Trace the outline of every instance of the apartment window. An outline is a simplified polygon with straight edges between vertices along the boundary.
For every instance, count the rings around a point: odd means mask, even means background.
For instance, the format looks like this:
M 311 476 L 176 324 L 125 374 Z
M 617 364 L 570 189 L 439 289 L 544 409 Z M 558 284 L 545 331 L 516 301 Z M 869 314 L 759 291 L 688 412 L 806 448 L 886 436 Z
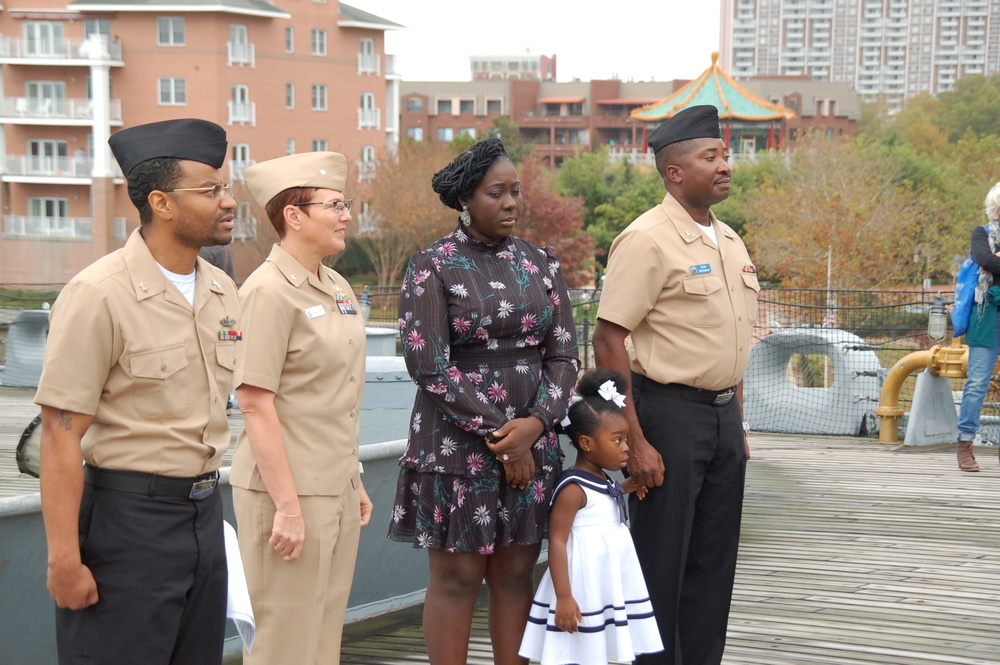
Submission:
M 423 113 L 423 99 L 419 97 L 411 97 L 407 99 L 406 105 L 407 103 L 406 109 L 408 113 Z
M 232 148 L 231 180 L 243 180 L 243 170 L 254 163 L 250 157 L 250 145 L 246 143 L 233 143 Z
M 290 83 L 286 83 L 285 96 L 285 103 L 286 109 L 294 109 L 294 99 L 295 87 L 294 83 L 288 82 Z
M 88 100 L 93 100 L 93 94 L 92 77 L 88 74 L 85 78 L 85 93 Z M 113 79 L 109 79 L 108 94 L 109 99 L 114 97 L 114 83 Z
M 85 39 L 95 35 L 110 36 L 110 19 L 84 19 L 84 35 Z
M 450 115 L 452 111 L 452 99 L 438 99 L 437 102 L 437 115 Z
M 375 95 L 372 93 L 362 93 L 360 101 L 358 124 L 358 129 L 371 128 L 378 128 L 380 124 L 379 110 L 375 106 Z
M 358 181 L 370 180 L 374 177 L 376 168 L 375 161 L 375 150 L 374 146 L 362 146 L 360 155 L 361 157 L 359 164 Z
M 157 44 L 163 46 L 183 46 L 185 43 L 185 27 L 184 18 L 178 17 L 161 17 L 157 19 Z
M 312 29 L 311 34 L 311 54 L 318 56 L 325 56 L 327 53 L 327 34 L 326 30 L 320 29 Z
M 474 100 L 460 100 L 460 114 L 470 114 L 474 113 L 475 105 Z
M 312 151 L 317 152 L 324 151 L 328 151 L 328 141 L 325 139 L 314 139 L 312 142 Z
M 313 84 L 311 91 L 312 110 L 325 111 L 328 103 L 327 96 L 327 86 L 324 84 Z
M 423 127 L 409 127 L 406 131 L 407 137 L 415 141 L 423 141 Z
M 290 26 L 285 26 L 285 53 L 294 53 L 294 27 Z
M 240 240 L 253 240 L 257 238 L 256 220 L 251 213 L 251 206 L 249 202 L 238 202 L 234 218 L 234 225 L 233 238 Z
M 246 85 L 234 85 L 232 88 L 231 98 L 229 106 L 230 124 L 236 123 L 243 124 L 248 123 L 255 124 L 255 105 L 250 101 L 249 92 L 249 87 Z
M 454 138 L 454 132 L 453 128 L 444 127 L 442 128 L 438 128 L 437 133 L 437 139 L 440 141 L 452 141 Z
M 379 74 L 379 62 L 377 54 L 375 52 L 375 43 L 373 39 L 367 38 L 360 39 L 360 45 L 358 57 L 358 74 Z
M 61 22 L 29 21 L 24 23 L 23 30 L 27 55 L 56 55 L 61 53 L 63 46 L 63 27 Z
M 25 235 L 44 235 L 70 237 L 92 235 L 83 229 L 77 230 L 74 221 L 68 217 L 68 199 L 51 197 L 29 197 L 28 202 L 28 208 L 32 229 Z
M 20 101 L 18 101 L 16 111 L 21 115 L 28 113 L 34 115 L 47 116 L 57 112 L 65 112 L 66 86 L 65 82 L 59 81 L 27 81 L 25 85 L 26 97 L 24 108 L 20 108 Z
M 227 45 L 228 51 L 228 65 L 234 64 L 254 66 L 254 49 L 249 40 L 249 33 L 247 25 L 237 24 L 230 24 L 230 40 Z
M 487 115 L 497 115 L 502 114 L 502 100 L 496 99 L 487 100 Z
M 159 101 L 160 105 L 186 105 L 186 79 L 178 77 L 162 77 L 158 79 L 159 91 Z
M 286 155 L 291 155 L 295 154 L 295 138 L 290 138 L 286 140 Z
M 67 158 L 67 142 L 62 140 L 39 140 L 28 140 L 28 152 L 27 173 L 33 175 L 64 175 L 69 169 L 69 164 Z
M 477 133 L 475 128 L 461 128 L 459 131 L 459 135 L 463 137 L 476 138 Z

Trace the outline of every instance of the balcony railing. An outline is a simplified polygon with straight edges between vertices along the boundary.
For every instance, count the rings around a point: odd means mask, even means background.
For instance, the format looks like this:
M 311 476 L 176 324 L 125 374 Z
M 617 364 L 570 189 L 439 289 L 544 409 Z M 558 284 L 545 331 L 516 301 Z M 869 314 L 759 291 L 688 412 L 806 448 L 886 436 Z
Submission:
M 50 238 L 93 239 L 92 218 L 46 217 L 40 217 L 16 215 L 3 215 L 3 236 L 8 237 L 35 238 Z
M 237 102 L 227 101 L 229 120 L 229 125 L 238 124 L 242 125 L 249 124 L 255 127 L 256 121 L 256 106 L 255 102 Z
M 370 54 L 358 53 L 358 75 L 364 74 L 379 75 L 381 70 L 381 65 L 380 56 L 377 54 Z
M 70 177 L 90 178 L 93 167 L 93 161 L 92 157 L 58 156 L 4 155 L 0 167 L 0 176 Z M 121 170 L 117 163 L 113 163 L 114 177 L 123 178 Z
M 0 59 L 52 60 L 54 64 L 61 64 L 66 60 L 81 60 L 100 59 L 101 45 L 95 46 L 95 41 L 76 38 L 71 38 L 40 40 L 25 40 L 21 38 L 5 36 L 0 36 Z M 121 61 L 121 42 L 117 40 L 106 40 L 111 61 Z
M 227 66 L 248 66 L 251 68 L 255 68 L 255 44 L 237 43 L 228 40 L 227 45 Z
M 376 174 L 376 163 L 371 161 L 364 161 L 360 160 L 357 162 L 358 172 L 358 182 L 361 182 L 373 179 Z
M 234 219 L 233 239 L 242 241 L 253 240 L 257 238 L 257 221 L 255 217 L 239 218 Z
M 358 129 L 381 129 L 381 109 L 377 108 L 372 109 L 360 108 L 358 110 Z
M 0 116 L 7 118 L 91 120 L 93 115 L 93 105 L 91 100 L 75 98 L 57 98 L 5 97 L 0 99 Z M 111 99 L 109 107 L 111 122 L 122 122 L 121 101 L 117 99 Z

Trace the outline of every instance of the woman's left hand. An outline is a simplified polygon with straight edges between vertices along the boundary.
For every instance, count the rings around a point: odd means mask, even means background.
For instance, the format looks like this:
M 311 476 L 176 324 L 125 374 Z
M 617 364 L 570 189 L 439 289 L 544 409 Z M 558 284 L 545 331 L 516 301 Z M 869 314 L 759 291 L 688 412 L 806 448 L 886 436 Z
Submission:
M 544 431 L 544 424 L 535 415 L 510 420 L 493 432 L 493 442 L 487 440 L 487 445 L 504 465 L 507 483 L 523 490 L 533 478 L 535 471 L 535 466 L 531 448 Z
M 373 504 L 368 496 L 363 484 L 361 482 L 360 489 L 360 510 L 361 526 L 364 527 L 369 523 L 373 510 Z

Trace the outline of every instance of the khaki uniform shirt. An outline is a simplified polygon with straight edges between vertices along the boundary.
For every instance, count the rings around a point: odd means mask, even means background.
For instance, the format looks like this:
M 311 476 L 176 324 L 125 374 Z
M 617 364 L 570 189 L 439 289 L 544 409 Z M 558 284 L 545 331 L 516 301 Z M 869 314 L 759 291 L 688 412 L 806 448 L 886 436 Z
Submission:
M 180 477 L 195 477 L 218 469 L 231 438 L 226 411 L 239 342 L 222 338 L 219 332 L 239 330 L 240 308 L 235 285 L 222 271 L 198 259 L 194 311 L 179 290 L 163 275 L 137 228 L 124 247 L 100 259 L 73 278 L 61 292 L 52 310 L 43 371 L 35 400 L 40 405 L 91 415 L 94 419 L 82 441 L 84 462 L 101 467 Z
M 661 204 L 638 217 L 616 238 L 610 250 L 607 271 L 597 316 L 630 331 L 632 370 L 662 384 L 678 383 L 707 390 L 722 390 L 740 382 L 748 364 L 752 328 L 756 317 L 759 286 L 754 266 L 740 237 L 730 228 L 712 216 L 719 243 L 718 248 L 669 192 Z
M 359 420 L 365 377 L 366 334 L 360 308 L 350 285 L 336 271 L 321 266 L 321 278 L 306 269 L 280 245 L 275 245 L 266 261 L 247 280 L 240 290 L 245 322 L 245 340 L 240 349 L 236 385 L 247 384 L 275 393 L 275 403 L 291 471 L 298 495 L 340 495 L 351 485 L 358 486 L 358 454 Z M 232 465 L 231 483 L 234 487 L 266 491 L 244 430 L 238 439 Z M 342 314 L 337 302 L 338 294 L 351 302 L 356 314 Z

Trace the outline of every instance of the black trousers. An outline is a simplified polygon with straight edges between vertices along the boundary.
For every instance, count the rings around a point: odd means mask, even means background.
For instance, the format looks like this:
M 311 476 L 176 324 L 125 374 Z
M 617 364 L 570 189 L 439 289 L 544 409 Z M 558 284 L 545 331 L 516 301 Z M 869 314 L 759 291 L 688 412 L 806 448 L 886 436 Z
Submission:
M 222 659 L 228 582 L 222 521 L 222 502 L 218 491 L 203 501 L 169 497 L 153 497 L 105 489 L 96 489 L 87 482 L 82 499 L 80 519 L 81 555 L 95 578 L 100 601 L 80 612 L 56 608 L 56 637 L 60 665 L 219 665 Z
M 636 665 L 719 665 L 723 654 L 738 551 L 746 465 L 741 412 L 735 397 L 721 407 L 681 396 L 659 384 L 640 380 L 632 384 L 639 421 L 647 439 L 662 456 L 666 471 L 663 486 L 650 490 L 643 502 L 630 495 L 631 531 L 665 650 L 659 653 L 639 656 Z

